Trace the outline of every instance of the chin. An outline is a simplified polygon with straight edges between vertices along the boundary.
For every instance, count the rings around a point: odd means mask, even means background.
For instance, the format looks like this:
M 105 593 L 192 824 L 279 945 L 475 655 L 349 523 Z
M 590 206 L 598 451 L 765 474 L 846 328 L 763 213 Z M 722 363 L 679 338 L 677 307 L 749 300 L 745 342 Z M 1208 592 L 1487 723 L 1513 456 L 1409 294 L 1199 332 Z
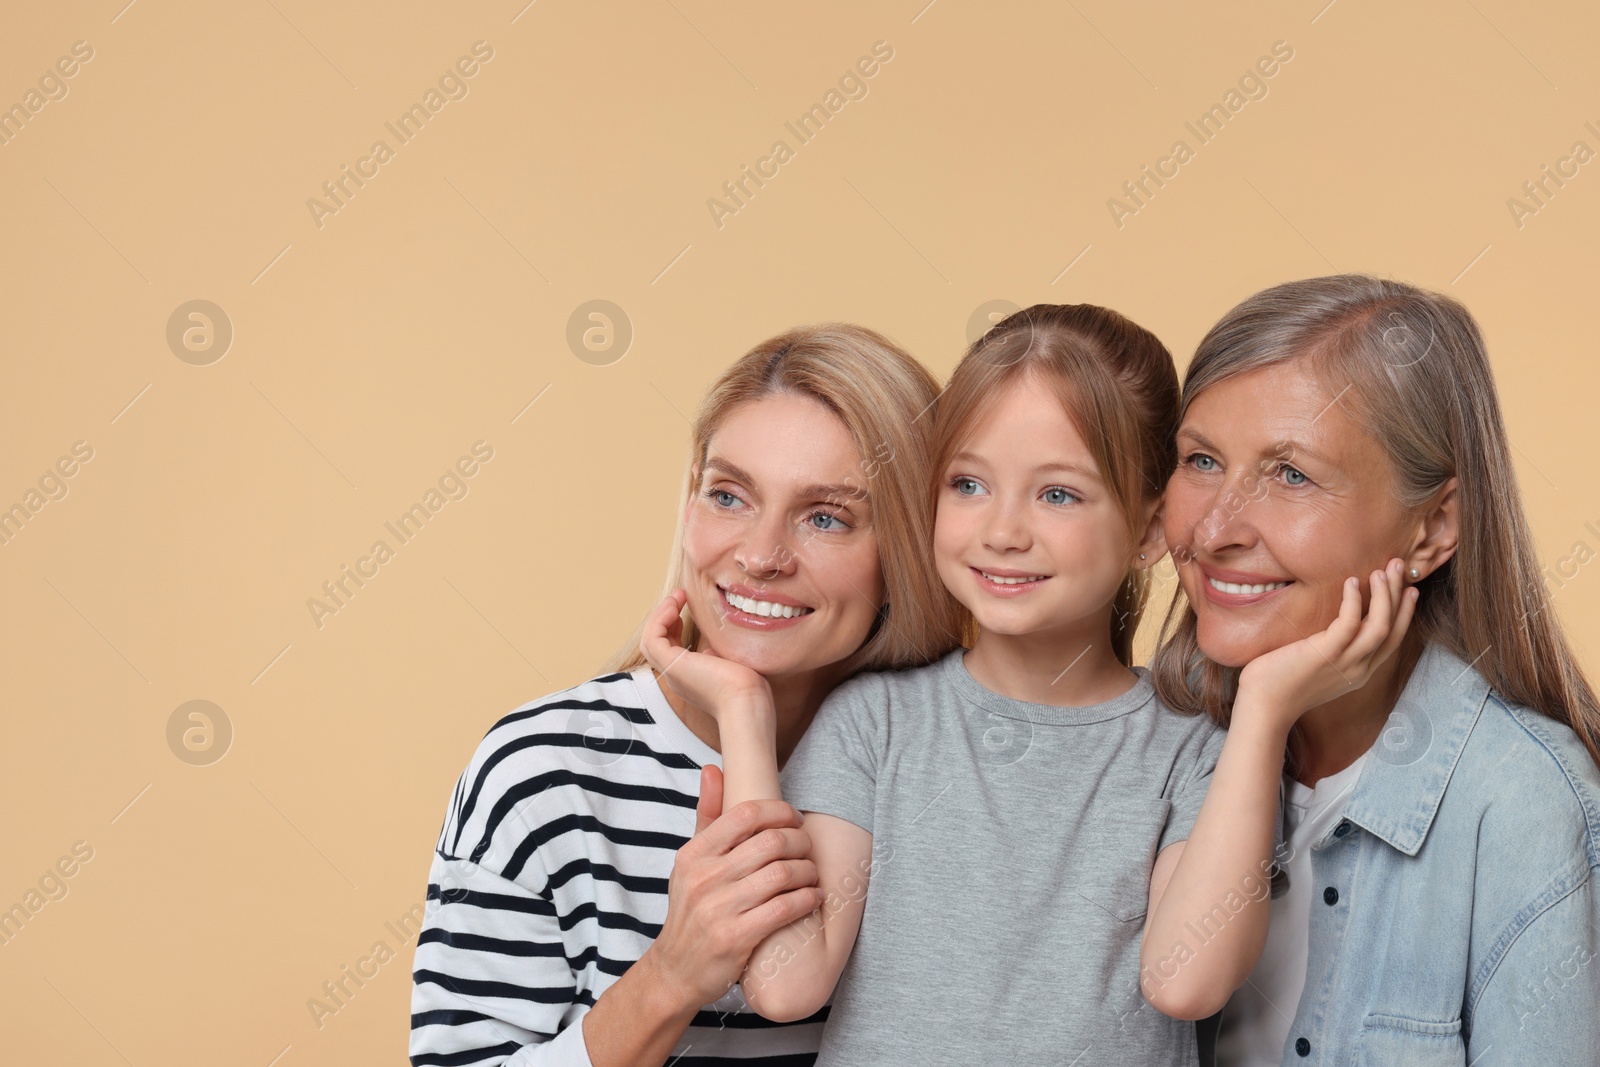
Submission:
M 1034 632 L 1039 628 L 1025 622 L 1006 618 L 985 618 L 974 613 L 974 617 L 982 630 L 992 634 L 1006 636 L 1024 636 Z
M 708 641 L 710 649 L 720 657 L 748 668 L 764 676 L 779 676 L 805 669 L 808 650 L 794 647 L 786 642 L 739 637 L 729 641 L 725 635 L 719 635 L 718 639 Z
M 1257 630 L 1210 626 L 1201 620 L 1197 628 L 1197 642 L 1201 652 L 1208 659 L 1224 667 L 1242 668 L 1255 658 L 1273 650 L 1279 646 Z

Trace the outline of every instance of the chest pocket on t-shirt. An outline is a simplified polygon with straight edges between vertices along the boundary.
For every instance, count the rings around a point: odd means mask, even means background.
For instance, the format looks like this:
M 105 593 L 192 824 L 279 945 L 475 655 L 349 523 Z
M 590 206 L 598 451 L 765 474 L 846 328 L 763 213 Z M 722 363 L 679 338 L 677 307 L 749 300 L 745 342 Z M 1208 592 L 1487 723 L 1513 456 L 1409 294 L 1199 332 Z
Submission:
M 1171 811 L 1171 803 L 1164 798 L 1097 804 L 1088 811 L 1079 842 L 1082 865 L 1074 886 L 1078 894 L 1122 922 L 1130 922 L 1144 917 L 1148 910 L 1149 884 L 1157 847 Z

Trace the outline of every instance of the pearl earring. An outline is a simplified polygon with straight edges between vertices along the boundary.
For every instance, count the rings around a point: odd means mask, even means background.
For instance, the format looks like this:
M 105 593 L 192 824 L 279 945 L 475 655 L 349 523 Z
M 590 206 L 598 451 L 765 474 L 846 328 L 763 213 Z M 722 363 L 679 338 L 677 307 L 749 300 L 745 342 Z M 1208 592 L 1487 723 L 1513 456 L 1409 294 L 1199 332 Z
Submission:
M 1420 577 L 1420 573 L 1416 567 L 1411 567 L 1408 571 L 1409 577 L 1414 580 L 1418 579 Z
M 1147 558 L 1145 553 L 1140 553 L 1139 556 L 1140 559 L 1143 560 Z

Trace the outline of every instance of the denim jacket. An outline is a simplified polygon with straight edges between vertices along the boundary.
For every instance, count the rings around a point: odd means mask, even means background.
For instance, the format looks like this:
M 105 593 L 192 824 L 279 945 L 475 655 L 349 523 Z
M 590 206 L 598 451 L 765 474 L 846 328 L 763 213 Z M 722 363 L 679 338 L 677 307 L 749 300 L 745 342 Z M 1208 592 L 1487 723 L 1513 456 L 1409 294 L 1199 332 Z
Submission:
M 1600 772 L 1571 728 L 1502 698 L 1472 666 L 1437 644 L 1426 647 L 1356 782 L 1341 820 L 1311 847 L 1313 879 L 1307 978 L 1282 1055 L 1284 1065 L 1447 1067 L 1600 1065 Z M 1201 1024 L 1202 1062 L 1209 1062 L 1218 1017 Z

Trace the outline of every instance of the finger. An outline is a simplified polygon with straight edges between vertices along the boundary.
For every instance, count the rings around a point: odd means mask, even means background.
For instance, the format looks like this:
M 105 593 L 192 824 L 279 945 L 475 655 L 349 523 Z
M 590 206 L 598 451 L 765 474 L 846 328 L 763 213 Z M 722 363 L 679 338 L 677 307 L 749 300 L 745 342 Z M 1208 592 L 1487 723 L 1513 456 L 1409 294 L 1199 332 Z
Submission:
M 704 836 L 707 848 L 717 854 L 725 854 L 753 835 L 770 828 L 798 828 L 803 821 L 800 813 L 783 800 L 745 800 L 725 812 L 706 829 Z
M 664 636 L 651 637 L 647 636 L 641 642 L 641 650 L 649 663 L 662 677 L 666 676 L 681 657 L 688 653 L 683 647 L 674 643 Z
M 722 814 L 724 781 L 721 770 L 713 764 L 702 768 L 700 792 L 696 808 L 696 823 L 695 834 L 698 835 L 704 831 Z
M 1389 632 L 1393 616 L 1390 567 L 1380 571 L 1375 571 L 1369 576 L 1371 595 L 1367 612 L 1361 627 L 1346 651 L 1347 658 L 1359 662 L 1366 660 L 1381 644 Z
M 674 591 L 675 594 L 682 594 L 679 603 L 679 608 L 688 617 L 689 621 L 693 622 L 703 630 L 709 629 L 697 620 L 693 609 L 688 603 L 687 593 L 682 588 Z
M 1394 624 L 1391 628 L 1388 636 L 1372 658 L 1372 664 L 1375 666 L 1384 662 L 1394 653 L 1403 639 L 1414 616 L 1416 605 L 1420 597 L 1420 590 L 1413 586 L 1403 590 L 1399 597 L 1400 604 Z
M 752 945 L 757 944 L 770 934 L 812 914 L 822 907 L 825 899 L 825 893 L 817 886 L 806 886 L 777 895 L 744 913 L 741 919 L 745 940 Z
M 675 590 L 660 602 L 648 618 L 641 634 L 640 651 L 655 669 L 665 672 L 683 651 L 677 635 L 681 634 L 682 621 L 679 615 L 683 603 L 682 590 Z
M 799 828 L 779 826 L 765 829 L 751 836 L 728 852 L 727 859 L 742 878 L 774 860 L 810 857 L 811 841 L 809 835 Z
M 1394 610 L 1394 616 L 1391 620 L 1391 628 L 1403 607 L 1405 589 L 1407 590 L 1405 562 L 1398 558 L 1393 561 L 1391 583 L 1391 597 Z
M 742 913 L 758 907 L 775 896 L 798 889 L 816 885 L 818 880 L 815 864 L 808 860 L 778 860 L 760 868 L 739 880 L 733 888 L 732 905 L 735 913 Z
M 1382 571 L 1376 572 L 1371 602 L 1357 646 L 1353 651 L 1363 657 L 1368 657 L 1375 653 L 1391 633 L 1398 610 L 1404 586 L 1401 577 L 1403 573 L 1401 560 L 1394 558 L 1389 561 Z
M 641 631 L 640 649 L 648 658 L 652 656 L 652 646 L 664 635 L 666 626 L 665 613 L 671 598 L 668 597 L 659 602 L 647 617 Z
M 1385 643 L 1392 634 L 1399 614 L 1404 605 L 1404 594 L 1406 587 L 1404 577 L 1404 561 L 1398 557 L 1390 560 L 1384 571 L 1385 583 L 1387 590 L 1387 602 L 1388 611 L 1385 619 L 1386 625 L 1384 633 Z
M 681 587 L 673 590 L 667 599 L 671 604 L 667 617 L 666 634 L 675 645 L 682 645 L 682 632 L 684 624 L 683 613 L 687 603 L 687 593 Z
M 1352 577 L 1346 579 L 1341 592 L 1341 599 L 1338 612 L 1334 620 L 1324 632 L 1332 645 L 1330 652 L 1331 657 L 1338 657 L 1350 642 L 1359 628 L 1361 617 L 1361 601 L 1359 579 Z

